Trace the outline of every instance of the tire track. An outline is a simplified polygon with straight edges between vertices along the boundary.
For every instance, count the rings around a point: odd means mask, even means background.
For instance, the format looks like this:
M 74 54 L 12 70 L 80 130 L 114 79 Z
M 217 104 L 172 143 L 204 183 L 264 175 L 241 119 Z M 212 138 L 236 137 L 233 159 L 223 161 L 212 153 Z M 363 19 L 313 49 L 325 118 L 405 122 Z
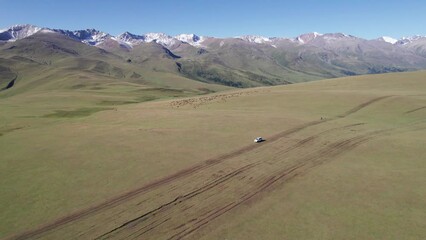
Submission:
M 66 224 L 73 222 L 119 204 L 158 187 L 190 175 L 194 173 L 220 163 L 227 159 L 235 157 L 263 146 L 260 144 L 255 145 L 251 144 L 232 152 L 215 158 L 209 159 L 199 164 L 197 164 L 189 168 L 182 170 L 158 180 L 150 183 L 139 188 L 128 192 L 106 201 L 102 203 L 82 210 L 56 220 L 48 224 L 42 226 L 36 229 L 27 231 L 18 235 L 6 239 L 12 239 L 21 240 L 35 237 L 36 236 L 55 229 Z M 272 142 L 286 136 L 300 131 L 304 129 L 326 121 L 314 121 L 283 132 L 269 138 L 268 142 Z
M 145 214 L 137 218 L 129 220 L 116 228 L 96 238 L 99 239 L 109 234 L 127 226 L 131 224 L 135 224 L 138 221 L 143 221 L 144 218 L 148 218 L 151 216 L 156 214 L 166 208 L 173 205 L 174 203 L 179 202 L 179 203 L 188 199 L 190 199 L 226 181 L 238 175 L 244 171 L 251 168 L 255 166 L 255 164 L 249 164 L 228 174 L 223 176 L 208 184 L 203 186 L 202 187 L 182 196 L 178 196 L 172 201 L 168 202 L 153 210 L 148 212 Z
M 374 103 L 387 98 L 392 97 L 394 96 L 392 95 L 388 95 L 386 96 L 378 97 L 366 102 L 359 105 L 351 109 L 343 114 L 338 116 L 340 118 L 346 117 L 361 110 L 362 109 Z
M 333 131 L 340 130 L 342 130 L 357 126 L 363 125 L 366 123 L 356 123 L 354 124 L 350 124 L 345 126 L 333 128 L 328 129 L 323 131 L 319 133 L 308 137 L 298 141 L 297 143 L 292 146 L 290 146 L 278 152 L 280 155 L 288 152 L 292 150 L 297 149 L 303 147 L 322 136 Z
M 371 139 L 376 133 L 373 134 L 368 134 L 337 142 L 319 153 L 318 160 L 311 162 L 317 157 L 311 156 L 306 158 L 299 163 L 269 178 L 264 183 L 260 185 L 257 191 L 244 195 L 239 201 L 226 206 L 214 215 L 210 215 L 198 222 L 199 224 L 192 228 L 188 228 L 167 239 L 181 239 L 189 235 L 215 219 L 257 196 L 270 188 L 275 184 L 288 181 L 300 174 L 306 173 L 307 171 L 324 163 L 331 157 L 334 157 L 355 147 Z M 338 146 L 337 150 L 333 148 Z M 377 135 L 381 133 L 377 131 Z M 311 166 L 307 165 L 311 164 Z
M 426 109 L 426 106 L 422 106 L 424 107 L 421 107 L 404 112 L 406 113 L 406 114 L 418 111 L 424 109 Z
M 261 194 L 275 184 L 281 183 L 289 180 L 300 174 L 306 173 L 307 171 L 324 163 L 334 157 L 350 150 L 374 137 L 386 131 L 376 131 L 373 132 L 337 141 L 326 147 L 313 152 L 306 156 L 301 158 L 298 162 L 286 168 L 278 170 L 264 176 L 260 176 L 262 180 L 255 189 L 248 189 L 236 200 L 230 202 L 232 203 L 223 202 L 222 206 L 218 206 L 214 209 L 205 213 L 198 212 L 194 214 L 203 214 L 190 217 L 194 217 L 198 220 L 194 222 L 191 220 L 176 227 L 186 226 L 190 226 L 169 237 L 168 239 L 180 239 L 185 237 L 204 226 L 210 222 L 244 203 Z M 100 239 L 119 238 L 128 239 L 134 237 L 136 233 L 137 238 L 149 233 L 149 231 L 144 231 L 140 233 L 138 229 L 135 232 L 133 228 L 126 228 L 125 225 L 110 232 L 106 235 L 101 236 Z M 185 210 L 179 211 L 179 206 L 176 206 L 177 210 L 167 209 L 173 213 L 178 212 L 178 215 L 184 215 Z M 193 197 L 199 197 L 196 202 L 203 202 L 203 196 L 198 196 L 198 194 Z M 167 228 L 177 229 L 172 225 Z M 155 231 L 157 229 L 153 228 L 149 230 Z M 143 220 L 139 224 L 144 225 Z M 156 217 L 161 219 L 161 216 L 154 216 Z M 190 199 L 183 199 L 184 202 Z M 149 222 L 149 218 L 144 220 Z M 126 234 L 126 232 L 131 232 L 131 234 Z M 166 216 L 170 216 L 170 214 L 166 214 Z M 212 187 L 218 187 L 216 185 Z
M 241 196 L 241 201 L 228 205 L 223 208 L 220 208 L 215 216 L 209 215 L 208 217 L 198 221 L 198 225 L 192 228 L 188 228 L 167 239 L 182 239 L 199 229 L 210 222 L 236 207 L 246 202 L 272 187 L 275 183 L 282 183 L 288 181 L 297 176 L 305 174 L 309 170 L 318 166 L 330 160 L 330 158 L 346 152 L 376 137 L 382 136 L 396 131 L 398 129 L 386 129 L 375 131 L 362 135 L 351 138 L 338 141 L 319 151 L 317 156 L 315 154 L 305 157 L 303 161 L 285 170 L 278 174 L 268 178 L 264 183 L 260 185 L 258 191 Z
M 152 182 L 134 190 L 124 193 L 97 205 L 89 207 L 71 214 L 39 227 L 16 235 L 7 239 L 24 239 L 33 238 L 37 236 L 61 227 L 62 226 L 89 216 L 122 203 L 130 200 L 141 194 L 152 190 L 177 180 L 191 175 L 195 173 L 227 160 L 254 150 L 263 146 L 265 144 L 251 144 L 230 153 L 214 158 L 209 159 L 201 163 L 177 172 L 173 174 Z M 391 97 L 392 96 L 382 96 L 370 100 L 354 107 L 343 114 L 333 118 L 308 122 L 299 126 L 276 134 L 269 137 L 267 143 L 272 143 L 282 138 L 301 131 L 307 128 L 348 116 L 359 111 L 364 108 L 380 100 Z

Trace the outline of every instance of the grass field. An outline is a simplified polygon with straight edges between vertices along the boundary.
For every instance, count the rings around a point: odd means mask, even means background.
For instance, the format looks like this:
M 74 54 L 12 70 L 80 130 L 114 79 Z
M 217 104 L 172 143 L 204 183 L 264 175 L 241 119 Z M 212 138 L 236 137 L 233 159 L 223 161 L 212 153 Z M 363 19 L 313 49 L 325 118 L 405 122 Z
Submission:
M 426 151 L 424 147 L 426 136 L 426 72 L 413 72 L 343 78 L 275 87 L 256 88 L 175 99 L 199 93 L 173 92 L 159 88 L 144 90 L 139 100 L 133 95 L 120 95 L 114 85 L 93 95 L 70 91 L 25 93 L 0 100 L 0 182 L 0 238 L 9 236 L 13 239 L 94 239 L 184 239 L 426 239 Z M 267 139 L 262 144 L 254 144 L 253 139 L 259 135 Z

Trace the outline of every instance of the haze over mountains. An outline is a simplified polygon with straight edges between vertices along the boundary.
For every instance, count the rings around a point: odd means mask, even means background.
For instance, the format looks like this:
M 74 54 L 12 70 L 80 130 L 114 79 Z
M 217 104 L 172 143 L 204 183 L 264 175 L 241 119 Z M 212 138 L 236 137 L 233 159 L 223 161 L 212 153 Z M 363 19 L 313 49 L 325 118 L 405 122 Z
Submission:
M 426 37 L 416 36 L 399 39 L 384 37 L 368 40 L 341 33 L 307 33 L 294 38 L 287 38 L 255 36 L 242 36 L 230 38 L 222 38 L 199 36 L 192 34 L 181 34 L 173 37 L 163 33 L 150 33 L 139 35 L 127 32 L 115 36 L 93 29 L 73 31 L 40 27 L 29 25 L 16 25 L 0 31 L 0 73 L 2 77 L 0 88 L 6 88 L 16 74 L 18 80 L 29 81 L 28 68 L 41 69 L 45 72 L 50 72 L 57 77 L 62 76 L 78 75 L 82 71 L 94 78 L 107 78 L 112 81 L 123 80 L 136 83 L 152 84 L 172 88 L 182 88 L 176 81 L 161 81 L 165 79 L 176 78 L 183 80 L 236 87 L 249 87 L 292 83 L 352 75 L 419 70 L 426 68 Z M 65 84 L 69 87 L 83 83 L 76 81 Z

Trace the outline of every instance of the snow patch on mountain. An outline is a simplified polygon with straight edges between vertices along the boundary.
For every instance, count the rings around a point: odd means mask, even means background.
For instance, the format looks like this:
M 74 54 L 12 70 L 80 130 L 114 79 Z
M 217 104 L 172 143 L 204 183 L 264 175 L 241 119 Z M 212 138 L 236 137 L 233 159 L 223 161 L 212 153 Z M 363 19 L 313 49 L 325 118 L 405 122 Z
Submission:
M 42 28 L 29 24 L 26 24 L 22 25 L 15 25 L 5 29 L 0 30 L 0 40 L 7 41 L 14 41 L 28 37 L 38 32 L 44 28 Z
M 377 39 L 380 41 L 386 42 L 391 44 L 395 44 L 398 40 L 391 37 L 385 36 L 383 36 Z
M 303 34 L 295 38 L 295 41 L 300 43 L 303 44 L 307 43 L 317 38 L 318 37 L 319 37 L 324 35 L 316 32 L 311 32 L 313 33 L 309 33 Z
M 422 39 L 426 39 L 426 36 L 415 35 L 415 36 L 408 37 L 404 37 L 397 41 L 395 44 L 400 45 L 405 45 Z
M 95 46 L 100 44 L 104 42 L 106 39 L 112 37 L 108 34 L 94 29 L 89 29 L 85 30 L 81 30 L 77 31 L 74 32 L 77 37 L 84 43 L 88 44 L 89 45 L 93 45 Z
M 57 29 L 53 29 L 52 31 L 65 35 L 71 38 L 89 45 L 96 46 L 102 43 L 107 39 L 112 37 L 112 36 L 106 33 L 99 31 L 95 29 L 77 30 L 74 31 Z
M 120 34 L 121 35 L 111 38 L 114 40 L 132 47 L 136 45 L 140 44 L 144 42 L 144 37 L 139 35 L 133 34 L 129 32 L 127 32 Z
M 255 43 L 259 44 L 271 42 L 271 39 L 263 36 L 251 35 L 246 35 L 242 36 L 238 36 L 234 38 L 240 39 L 244 41 L 251 42 L 251 43 Z
M 170 36 L 163 33 L 147 33 L 143 35 L 138 35 L 127 32 L 124 33 L 114 38 L 113 39 L 121 43 L 127 44 L 131 47 L 138 45 L 145 42 L 149 43 L 150 42 L 155 42 L 167 47 L 174 46 L 172 45 L 176 44 L 180 41 Z
M 170 36 L 163 33 L 147 33 L 143 35 L 145 42 L 155 42 L 167 47 L 171 46 L 179 42 L 174 38 Z
M 142 35 L 138 35 L 126 32 L 114 38 L 115 40 L 128 45 L 132 47 L 139 44 L 146 42 L 147 43 L 151 42 L 155 42 L 167 47 L 173 46 L 173 45 L 181 43 L 187 43 L 191 45 L 196 47 L 200 47 L 202 42 L 208 37 L 198 36 L 194 34 L 180 34 L 173 37 L 163 33 L 147 33 Z
M 39 31 L 42 33 L 54 33 L 56 32 L 50 29 L 45 28 Z
M 180 41 L 189 43 L 190 42 L 198 42 L 200 39 L 200 37 L 194 34 L 178 34 L 180 35 L 176 35 L 175 38 Z
M 198 36 L 194 34 L 178 34 L 180 35 L 176 35 L 174 38 L 182 42 L 184 42 L 196 47 L 202 46 L 201 45 L 201 44 L 206 38 L 207 37 L 199 36 Z
M 0 31 L 0 40 L 7 41 L 14 41 L 22 39 L 30 36 L 38 32 L 43 33 L 57 33 L 65 35 L 71 38 L 82 42 L 87 44 L 96 46 L 103 42 L 108 38 L 111 38 L 111 35 L 94 29 L 79 30 L 73 31 L 59 29 L 55 29 L 43 28 L 28 24 L 23 25 L 15 25 L 11 27 L 4 29 Z
M 355 37 L 354 36 L 343 33 L 328 33 L 323 35 L 323 39 L 328 40 L 340 40 L 342 39 L 357 38 Z

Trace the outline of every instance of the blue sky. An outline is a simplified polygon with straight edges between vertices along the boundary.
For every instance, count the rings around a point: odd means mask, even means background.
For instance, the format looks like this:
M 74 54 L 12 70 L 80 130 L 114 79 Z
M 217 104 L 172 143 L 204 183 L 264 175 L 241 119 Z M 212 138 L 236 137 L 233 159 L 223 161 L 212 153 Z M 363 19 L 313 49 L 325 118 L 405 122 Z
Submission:
M 272 37 L 293 37 L 304 33 L 316 31 L 322 33 L 341 32 L 369 39 L 385 36 L 399 38 L 403 36 L 426 35 L 426 1 L 418 0 L 383 1 L 377 0 L 357 0 L 349 1 L 325 0 L 283 1 L 261 0 L 152 0 L 148 1 L 124 0 L 118 1 L 106 0 L 0 0 L 0 29 L 15 24 L 28 23 L 43 27 L 68 29 L 72 30 L 94 28 L 115 35 L 128 31 L 137 34 L 142 34 L 148 32 L 162 32 L 172 35 L 184 33 L 221 37 L 228 37 L 242 35 L 260 35 Z

